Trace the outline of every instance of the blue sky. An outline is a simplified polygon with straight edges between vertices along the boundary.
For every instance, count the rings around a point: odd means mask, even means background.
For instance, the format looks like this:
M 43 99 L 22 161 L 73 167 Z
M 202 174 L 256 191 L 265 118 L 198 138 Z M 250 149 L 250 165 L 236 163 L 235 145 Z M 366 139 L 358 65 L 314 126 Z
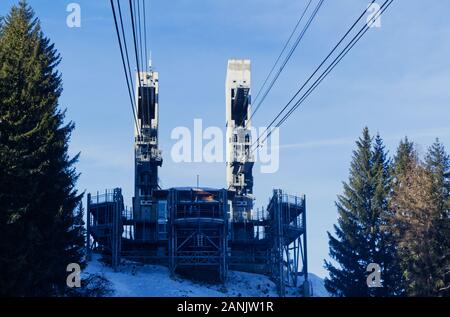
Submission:
M 327 230 L 331 230 L 337 216 L 334 202 L 342 190 L 342 181 L 346 181 L 354 143 L 366 124 L 374 135 L 378 131 L 392 154 L 401 137 L 407 135 L 418 144 L 422 154 L 437 136 L 450 150 L 450 42 L 449 1 L 396 0 L 382 20 L 382 28 L 371 30 L 355 48 L 281 129 L 280 170 L 274 174 L 261 174 L 255 169 L 255 191 L 257 207 L 266 205 L 273 188 L 282 188 L 293 194 L 307 194 L 309 267 L 312 272 L 324 277 L 323 259 L 328 257 Z M 154 66 L 160 73 L 160 141 L 165 161 L 160 173 L 162 187 L 194 185 L 199 173 L 201 186 L 225 187 L 225 165 L 220 163 L 171 163 L 170 148 L 176 142 L 169 137 L 172 129 L 178 126 L 193 128 L 194 118 L 202 118 L 204 126 L 225 126 L 225 103 L 224 88 L 227 58 L 248 58 L 252 60 L 252 79 L 254 92 L 259 88 L 301 13 L 307 0 L 152 0 L 150 9 L 149 36 Z M 79 190 L 93 191 L 122 186 L 127 202 L 131 205 L 133 181 L 133 124 L 109 3 L 105 0 L 28 0 L 41 20 L 44 31 L 56 45 L 63 58 L 60 68 L 63 75 L 65 89 L 59 104 L 68 109 L 67 118 L 77 123 L 71 144 L 71 153 L 81 152 Z M 265 126 L 288 100 L 370 1 L 356 0 L 325 0 L 324 6 L 261 109 L 254 119 L 254 126 Z M 82 28 L 66 27 L 66 6 L 71 2 L 80 3 L 82 11 Z M 15 1 L 1 0 L 0 15 L 4 15 Z

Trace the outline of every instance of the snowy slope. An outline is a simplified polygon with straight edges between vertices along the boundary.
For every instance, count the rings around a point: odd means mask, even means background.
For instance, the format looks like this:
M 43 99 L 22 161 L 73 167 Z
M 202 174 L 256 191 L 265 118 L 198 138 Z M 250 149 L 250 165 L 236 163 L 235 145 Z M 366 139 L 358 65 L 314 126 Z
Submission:
M 93 255 L 93 260 L 89 262 L 88 267 L 84 270 L 84 274 L 100 274 L 112 283 L 113 296 L 126 297 L 237 297 L 241 296 L 246 297 L 273 297 L 277 296 L 275 284 L 266 276 L 257 274 L 233 271 L 229 271 L 226 283 L 217 285 L 195 282 L 177 277 L 173 278 L 170 277 L 168 268 L 156 265 L 144 265 L 130 262 L 124 265 L 122 265 L 119 272 L 114 272 L 110 267 L 104 266 L 99 260 L 99 255 Z M 310 278 L 313 288 L 313 296 L 327 296 L 323 286 L 323 281 L 318 277 L 311 273 Z M 298 296 L 298 289 L 287 289 L 287 296 Z
M 315 297 L 328 297 L 330 296 L 326 289 L 325 288 L 323 279 L 312 273 L 308 274 L 310 282 L 312 286 L 312 296 Z

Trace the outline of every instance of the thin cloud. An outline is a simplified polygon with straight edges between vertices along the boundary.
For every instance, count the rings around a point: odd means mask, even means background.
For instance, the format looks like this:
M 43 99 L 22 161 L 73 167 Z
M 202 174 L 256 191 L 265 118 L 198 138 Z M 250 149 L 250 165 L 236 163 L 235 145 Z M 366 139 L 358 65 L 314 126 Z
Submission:
M 327 147 L 338 146 L 345 146 L 352 145 L 356 142 L 356 137 L 343 137 L 339 138 L 335 138 L 318 140 L 307 142 L 290 144 L 280 145 L 278 149 L 303 149 Z M 412 140 L 426 137 L 441 138 L 445 137 L 450 136 L 450 126 L 448 127 L 444 127 L 421 130 L 411 132 L 390 134 L 386 136 L 382 136 L 385 141 L 399 141 L 406 136 Z
M 77 146 L 72 144 L 70 148 L 81 152 L 80 157 L 80 163 L 84 163 L 92 166 L 104 169 L 112 168 L 116 169 L 129 170 L 133 165 L 133 156 L 131 150 L 125 152 L 119 148 L 114 148 L 103 146 Z M 74 150 L 72 154 L 77 154 Z

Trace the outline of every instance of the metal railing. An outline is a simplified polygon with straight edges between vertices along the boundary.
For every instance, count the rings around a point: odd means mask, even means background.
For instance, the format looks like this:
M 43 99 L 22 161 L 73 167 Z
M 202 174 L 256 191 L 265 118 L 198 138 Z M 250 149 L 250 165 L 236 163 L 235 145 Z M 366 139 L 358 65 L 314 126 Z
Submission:
M 283 203 L 287 203 L 303 207 L 304 203 L 304 198 L 302 197 L 292 195 L 288 194 L 282 194 L 281 197 Z
M 176 206 L 175 216 L 179 219 L 182 218 L 224 218 L 224 214 L 226 211 L 222 209 L 219 205 L 211 206 L 198 206 Z
M 102 193 L 98 192 L 97 193 L 96 195 L 91 195 L 89 203 L 92 204 L 98 204 L 108 202 L 114 202 L 114 190 L 104 190 L 106 191 Z

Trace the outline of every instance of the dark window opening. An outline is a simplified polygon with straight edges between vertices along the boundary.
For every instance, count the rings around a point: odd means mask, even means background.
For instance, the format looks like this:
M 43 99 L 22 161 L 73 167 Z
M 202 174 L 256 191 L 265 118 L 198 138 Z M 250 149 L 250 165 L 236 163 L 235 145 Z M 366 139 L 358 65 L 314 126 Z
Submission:
M 155 87 L 139 87 L 138 112 L 138 117 L 144 125 L 150 125 L 151 120 L 155 119 L 156 115 L 155 111 L 156 109 L 155 105 L 157 101 L 157 99 Z

